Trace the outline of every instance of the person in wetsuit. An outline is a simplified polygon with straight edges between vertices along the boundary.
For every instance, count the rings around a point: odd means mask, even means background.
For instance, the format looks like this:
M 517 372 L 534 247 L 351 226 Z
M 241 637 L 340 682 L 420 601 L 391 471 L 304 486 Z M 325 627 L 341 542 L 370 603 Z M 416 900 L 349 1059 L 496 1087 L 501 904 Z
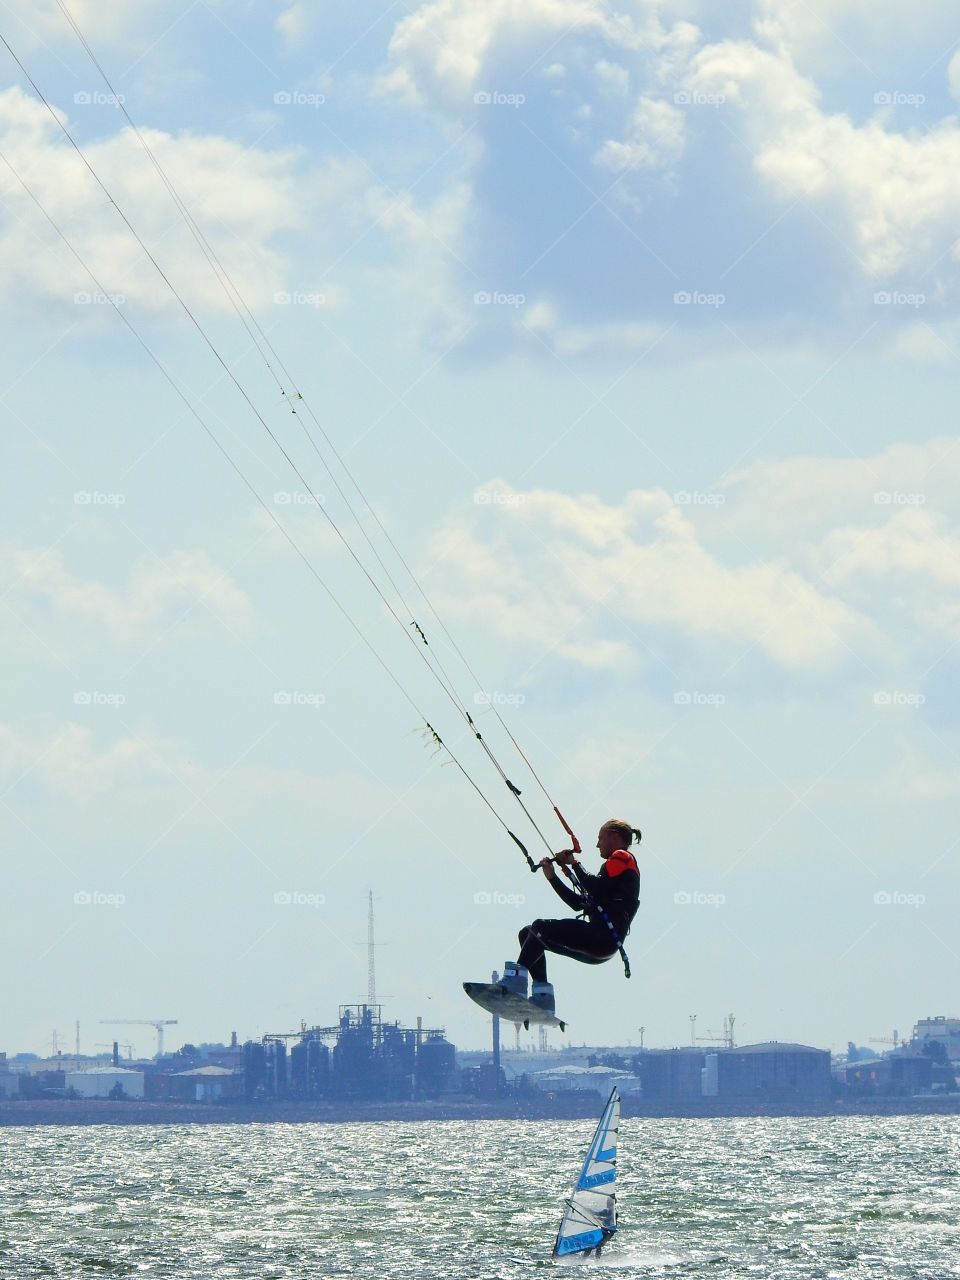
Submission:
M 640 885 L 639 867 L 629 848 L 635 839 L 639 842 L 641 833 L 622 820 L 610 819 L 599 830 L 597 845 L 603 864 L 598 874 L 590 874 L 583 869 L 572 851 L 564 851 L 551 858 L 542 859 L 540 865 L 554 890 L 567 905 L 582 915 L 579 919 L 537 919 L 519 931 L 521 950 L 516 963 L 506 962 L 501 985 L 514 993 L 526 996 L 528 978 L 532 979 L 531 1001 L 551 1013 L 555 1009 L 553 988 L 547 979 L 545 952 L 549 951 L 591 964 L 602 963 L 615 954 L 625 938 L 638 908 Z M 579 891 L 562 883 L 554 863 L 571 866 L 580 887 Z M 609 926 L 599 909 L 605 913 Z

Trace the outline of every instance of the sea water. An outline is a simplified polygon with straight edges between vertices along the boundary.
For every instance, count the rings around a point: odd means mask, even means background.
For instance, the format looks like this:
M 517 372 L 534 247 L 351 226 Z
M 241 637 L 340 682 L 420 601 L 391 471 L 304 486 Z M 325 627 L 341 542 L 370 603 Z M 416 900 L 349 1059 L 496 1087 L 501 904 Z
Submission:
M 879 1280 L 960 1277 L 960 1117 L 835 1118 L 827 1119 L 624 1120 L 619 1157 L 620 1231 L 600 1260 L 554 1262 L 550 1254 L 564 1193 L 573 1182 L 595 1121 L 0 1128 L 0 1278 L 110 1276 L 201 1280 L 343 1277 L 397 1280 L 402 1277 L 507 1280 L 586 1266 L 605 1276 Z

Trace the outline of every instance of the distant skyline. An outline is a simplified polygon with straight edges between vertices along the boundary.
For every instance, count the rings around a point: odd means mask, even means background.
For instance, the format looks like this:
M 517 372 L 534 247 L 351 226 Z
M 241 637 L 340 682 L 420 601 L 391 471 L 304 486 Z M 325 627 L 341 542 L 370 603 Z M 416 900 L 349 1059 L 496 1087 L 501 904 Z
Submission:
M 789 1039 L 836 1049 L 959 1010 L 957 802 L 960 797 L 960 451 L 957 434 L 960 22 L 952 6 L 929 0 L 898 26 L 862 0 L 637 3 L 622 11 L 596 0 L 414 0 L 370 14 L 345 4 L 76 1 L 68 6 L 137 123 L 479 676 L 457 686 L 555 849 L 567 839 L 493 716 L 499 710 L 581 839 L 591 866 L 598 824 L 615 815 L 642 828 L 643 898 L 628 946 L 634 973 L 549 962 L 571 1042 L 686 1044 L 691 1013 L 715 1030 L 732 1010 L 743 1042 Z M 387 1017 L 443 1026 L 460 1048 L 483 1046 L 490 1026 L 460 990 L 515 957 L 520 926 L 565 909 L 423 729 L 421 711 L 537 858 L 543 849 L 459 717 L 316 509 L 315 497 L 352 539 L 357 528 L 273 379 L 55 0 L 11 0 L 0 28 L 309 483 L 295 477 L 4 49 L 0 112 L 0 237 L 5 341 L 0 356 L 4 499 L 0 512 L 0 840 L 5 853 L 0 1048 L 42 1050 L 51 1034 L 112 1015 L 177 1018 L 179 1043 L 323 1024 L 366 996 L 366 893 L 376 898 L 378 987 Z M 266 501 L 258 504 L 112 309 L 112 298 Z M 415 711 L 276 529 L 280 519 L 416 704 Z M 15 171 L 98 276 L 103 298 L 15 178 Z M 451 655 L 427 608 L 419 607 L 433 653 Z
M 642 1047 L 638 1035 L 619 1041 L 588 1043 L 556 1031 L 550 1032 L 546 1050 L 541 1051 L 535 1037 L 521 1032 L 520 1053 L 555 1053 L 580 1048 L 615 1050 L 631 1048 L 636 1051 L 695 1047 L 709 1052 L 712 1047 L 721 1048 L 726 1015 L 715 1025 L 698 1017 L 696 1047 L 689 1032 L 686 1041 L 662 1043 L 645 1034 Z M 139 1041 L 147 1042 L 146 1034 L 140 1034 L 136 1042 L 125 1035 L 111 1037 L 108 1027 L 105 1042 L 90 1047 L 85 1029 L 81 1027 L 81 1058 L 110 1058 L 112 1054 L 111 1040 L 117 1038 L 120 1063 L 154 1060 L 156 1056 L 156 1036 L 151 1036 L 145 1052 L 141 1049 Z M 39 1050 L 11 1046 L 5 1050 L 10 1064 L 25 1056 L 48 1061 L 60 1056 L 66 1059 L 76 1058 L 75 1031 L 69 1035 L 58 1032 L 58 1053 L 51 1052 L 51 1042 Z M 889 1036 L 844 1041 L 842 1045 L 831 1046 L 815 1041 L 811 1042 L 812 1047 L 830 1049 L 834 1054 L 846 1052 L 850 1042 L 860 1049 L 872 1049 L 878 1057 L 894 1048 Z M 192 1041 L 184 1041 L 168 1030 L 164 1057 L 176 1052 L 182 1044 L 230 1046 L 230 1033 L 218 1040 L 203 1036 Z M 513 1024 L 501 1024 L 501 1053 L 515 1054 Z M 414 1029 L 415 1020 L 392 1014 L 383 1006 L 382 1019 Z M 456 1045 L 457 1050 L 470 1054 L 489 1051 L 490 1043 Z M 735 1036 L 735 1047 L 764 1042 Z M 897 1029 L 902 1041 L 909 1041 L 914 1024 L 904 1030 Z M 331 1014 L 329 1020 L 316 1025 L 334 1025 L 337 1019 Z M 249 1038 L 238 1032 L 238 1040 L 241 1045 Z M 783 1043 L 797 1043 L 785 1037 Z M 273 1031 L 287 1030 L 278 1026 Z

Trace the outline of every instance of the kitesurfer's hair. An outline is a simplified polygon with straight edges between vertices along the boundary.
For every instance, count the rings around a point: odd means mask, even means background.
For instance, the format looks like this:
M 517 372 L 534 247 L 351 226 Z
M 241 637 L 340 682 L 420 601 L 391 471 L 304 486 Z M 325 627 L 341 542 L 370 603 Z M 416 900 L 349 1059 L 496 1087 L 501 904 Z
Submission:
M 601 829 L 614 830 L 623 838 L 626 847 L 629 847 L 635 840 L 638 844 L 642 839 L 640 830 L 632 827 L 629 823 L 624 820 L 615 818 L 606 821 Z

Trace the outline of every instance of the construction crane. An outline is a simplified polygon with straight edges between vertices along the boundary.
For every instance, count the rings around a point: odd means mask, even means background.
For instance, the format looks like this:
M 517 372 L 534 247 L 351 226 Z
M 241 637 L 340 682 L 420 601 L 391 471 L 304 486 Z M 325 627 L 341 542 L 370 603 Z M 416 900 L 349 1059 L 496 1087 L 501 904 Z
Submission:
M 164 1052 L 164 1036 L 163 1027 L 177 1024 L 177 1020 L 143 1019 L 128 1019 L 110 1018 L 100 1020 L 101 1025 L 143 1025 L 152 1026 L 157 1034 L 157 1058 L 162 1057 Z
M 870 1039 L 869 1043 L 874 1044 L 891 1045 L 895 1052 L 903 1042 L 899 1035 L 898 1031 L 894 1029 L 892 1037 L 874 1037 Z
M 722 1044 L 726 1048 L 731 1049 L 735 1047 L 734 1033 L 735 1015 L 731 1013 L 724 1018 L 722 1035 L 717 1035 L 712 1032 L 705 1036 L 696 1036 L 695 1025 L 695 1019 L 692 1019 L 693 1024 L 693 1042 Z

